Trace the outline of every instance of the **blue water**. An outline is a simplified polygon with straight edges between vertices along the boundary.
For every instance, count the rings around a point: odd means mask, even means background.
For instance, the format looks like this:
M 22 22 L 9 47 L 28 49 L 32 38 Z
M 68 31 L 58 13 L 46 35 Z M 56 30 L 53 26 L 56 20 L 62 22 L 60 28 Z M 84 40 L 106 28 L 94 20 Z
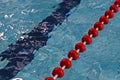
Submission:
M 35 52 L 35 57 L 33 61 L 28 65 L 20 72 L 18 73 L 17 77 L 23 78 L 23 80 L 42 80 L 47 76 L 51 76 L 51 71 L 52 71 L 54 67 L 59 66 L 59 62 L 63 57 L 67 57 L 67 52 L 72 49 L 74 48 L 75 43 L 81 40 L 82 36 L 86 34 L 89 28 L 91 28 L 96 21 L 98 21 L 99 17 L 104 14 L 104 13 L 114 1 L 115 0 L 85 0 L 81 0 L 81 4 L 70 12 L 71 14 L 68 18 L 68 19 L 64 21 L 62 25 L 58 26 L 56 26 L 54 30 L 49 34 L 52 37 L 48 40 L 47 45 Z M 57 79 L 60 80 L 119 80 L 120 78 L 120 36 L 119 38 L 120 32 L 119 33 L 120 27 L 120 22 L 119 24 L 120 16 L 120 12 L 116 14 L 115 13 L 115 18 L 110 20 L 110 24 L 106 25 L 104 30 L 99 32 L 99 37 L 93 39 L 93 44 L 88 46 L 87 47 L 87 51 L 81 54 L 81 56 L 79 60 L 75 61 L 73 61 L 73 66 L 70 70 L 65 70 L 65 76 L 61 79 Z M 1 33 L 0 40 L 0 52 L 4 51 L 10 43 L 14 43 L 17 39 L 19 39 L 22 34 L 30 32 L 36 24 L 37 24 L 53 12 L 55 9 L 56 4 L 60 3 L 63 0 L 9 0 L 0 0 L 0 35 Z M 6 61 L 5 61 L 0 64 L 0 68 L 1 68 L 8 62 Z

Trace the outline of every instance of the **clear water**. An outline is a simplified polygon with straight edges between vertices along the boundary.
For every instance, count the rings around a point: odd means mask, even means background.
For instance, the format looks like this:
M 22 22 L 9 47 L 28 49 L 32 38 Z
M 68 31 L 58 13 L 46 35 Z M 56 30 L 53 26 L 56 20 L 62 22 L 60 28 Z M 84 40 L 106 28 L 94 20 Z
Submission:
M 98 21 L 99 17 L 104 14 L 104 13 L 114 1 L 115 0 L 81 0 L 81 4 L 75 9 L 71 12 L 71 14 L 68 19 L 64 21 L 64 23 L 60 26 L 56 26 L 54 31 L 53 31 L 49 34 L 52 37 L 48 40 L 47 45 L 35 52 L 35 57 L 33 61 L 28 65 L 20 72 L 18 74 L 16 77 L 20 77 L 24 80 L 42 80 L 47 76 L 51 76 L 51 71 L 52 71 L 54 67 L 59 66 L 59 62 L 63 57 L 67 57 L 67 52 L 72 49 L 74 48 L 74 44 L 79 41 L 80 41 L 82 36 L 86 34 L 89 28 L 91 28 L 96 21 Z M 65 70 L 65 76 L 61 79 L 57 79 L 60 80 L 119 80 L 120 78 L 120 36 L 119 38 L 120 32 L 120 21 L 119 23 L 120 17 L 120 12 L 116 14 L 115 13 L 115 18 L 111 20 L 109 24 L 105 26 L 105 29 L 99 33 L 99 37 L 93 39 L 93 44 L 88 46 L 87 47 L 87 51 L 82 54 L 80 59 L 76 61 L 73 61 L 73 66 L 70 70 Z M 4 51 L 10 43 L 12 43 L 19 39 L 22 33 L 28 32 L 32 30 L 35 25 L 37 24 L 49 15 L 55 10 L 54 6 L 55 6 L 63 0 L 0 0 L 0 45 L 0 52 Z M 8 62 L 5 61 L 0 64 L 0 68 Z

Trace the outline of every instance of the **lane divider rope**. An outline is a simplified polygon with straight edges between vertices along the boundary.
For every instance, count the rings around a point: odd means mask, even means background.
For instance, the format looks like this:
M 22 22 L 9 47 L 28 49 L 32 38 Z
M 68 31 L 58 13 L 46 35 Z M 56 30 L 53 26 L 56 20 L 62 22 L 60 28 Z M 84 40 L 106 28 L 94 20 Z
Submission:
M 120 0 L 115 0 L 114 4 L 111 5 L 109 9 L 109 10 L 106 11 L 104 15 L 100 17 L 98 22 L 95 23 L 93 28 L 89 29 L 88 34 L 83 36 L 81 41 L 76 44 L 75 46 L 75 50 L 70 50 L 68 53 L 68 58 L 63 58 L 60 62 L 60 66 L 62 67 L 57 67 L 53 69 L 52 73 L 53 77 L 46 77 L 45 80 L 56 80 L 58 78 L 62 78 L 64 75 L 64 69 L 68 69 L 72 67 L 72 60 L 77 60 L 79 58 L 79 54 L 77 53 L 86 51 L 86 45 L 88 45 L 92 43 L 92 38 L 94 38 L 98 36 L 98 31 L 100 31 L 104 29 L 104 25 L 109 23 L 109 19 L 113 18 L 114 17 L 114 13 L 117 13 L 119 10 L 120 4 Z

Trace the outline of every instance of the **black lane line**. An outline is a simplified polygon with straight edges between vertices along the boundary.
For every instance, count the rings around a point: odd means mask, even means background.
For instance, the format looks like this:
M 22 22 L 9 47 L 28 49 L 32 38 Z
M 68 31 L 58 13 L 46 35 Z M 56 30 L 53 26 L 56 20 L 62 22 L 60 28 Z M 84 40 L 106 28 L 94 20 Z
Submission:
M 49 38 L 48 33 L 49 33 L 53 30 L 54 26 L 56 26 L 62 24 L 62 23 L 66 18 L 66 17 L 70 16 L 68 14 L 72 8 L 77 7 L 75 6 L 79 5 L 81 0 L 63 0 L 63 2 L 59 3 L 59 7 L 49 16 L 41 22 L 36 26 L 34 28 L 31 32 L 26 34 L 26 37 L 22 38 L 21 38 L 14 43 L 9 45 L 7 50 L 6 50 L 0 54 L 0 57 L 2 57 L 1 61 L 4 61 L 2 60 L 7 59 L 9 61 L 7 65 L 4 68 L 0 69 L 0 80 L 9 80 L 17 75 L 18 72 L 20 71 L 34 59 L 34 55 L 33 52 L 46 45 L 46 43 Z

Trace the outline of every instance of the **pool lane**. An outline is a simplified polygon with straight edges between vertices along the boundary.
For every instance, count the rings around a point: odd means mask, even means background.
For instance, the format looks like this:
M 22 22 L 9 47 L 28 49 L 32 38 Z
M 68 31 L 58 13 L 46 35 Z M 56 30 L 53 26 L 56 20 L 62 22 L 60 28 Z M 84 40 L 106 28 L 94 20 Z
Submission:
M 9 45 L 7 50 L 3 51 L 0 55 L 1 58 L 2 56 L 1 60 L 2 62 L 5 58 L 6 59 L 9 61 L 7 65 L 4 68 L 0 69 L 0 80 L 9 80 L 17 75 L 18 72 L 20 71 L 34 59 L 34 51 L 37 50 L 42 47 L 45 46 L 47 41 L 50 37 L 48 35 L 54 28 L 54 26 L 61 25 L 62 23 L 69 15 L 68 13 L 69 13 L 71 9 L 72 9 L 78 5 L 79 5 L 81 0 L 62 0 L 64 1 L 58 4 L 59 6 L 53 13 L 37 25 L 35 26 L 33 30 L 29 33 L 24 34 L 24 37 L 22 37 L 14 43 Z

